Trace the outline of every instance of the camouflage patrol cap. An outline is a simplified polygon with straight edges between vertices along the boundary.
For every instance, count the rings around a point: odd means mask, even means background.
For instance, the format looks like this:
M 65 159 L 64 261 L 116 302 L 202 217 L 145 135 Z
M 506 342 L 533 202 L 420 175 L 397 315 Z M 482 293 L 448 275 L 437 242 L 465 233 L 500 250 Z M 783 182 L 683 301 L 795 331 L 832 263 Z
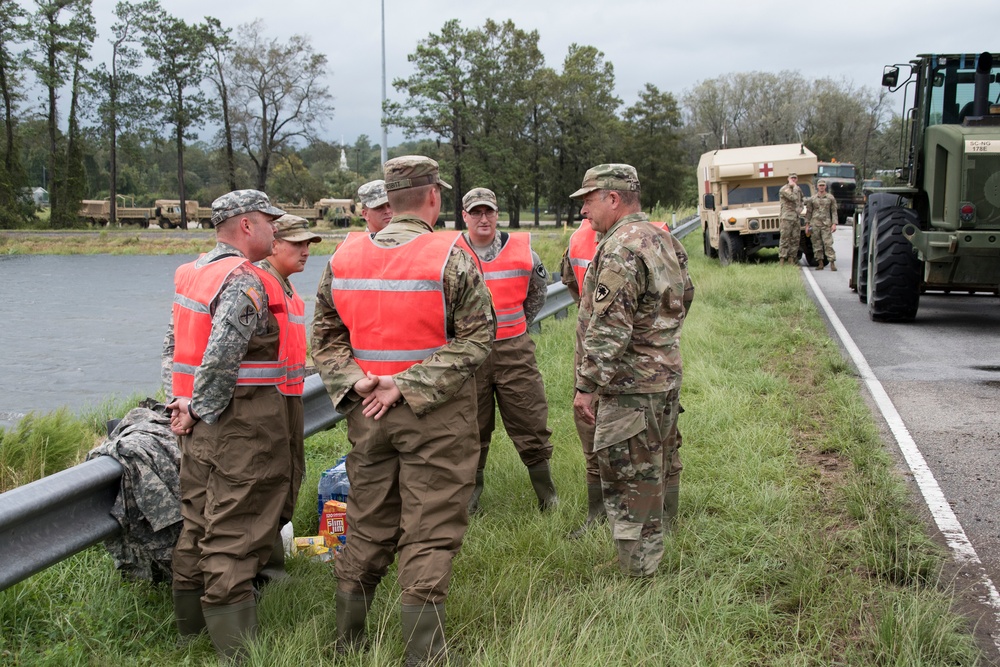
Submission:
M 309 231 L 309 224 L 306 219 L 299 216 L 286 213 L 274 221 L 275 229 L 274 238 L 280 240 L 292 242 L 298 242 L 307 241 L 311 243 L 322 241 L 322 237 L 313 232 Z
M 469 211 L 473 208 L 480 205 L 484 205 L 489 207 L 496 211 L 498 208 L 496 196 L 494 192 L 486 188 L 473 188 L 463 198 L 462 203 L 464 211 Z
M 255 211 L 259 211 L 276 218 L 284 215 L 285 211 L 271 205 L 270 201 L 267 195 L 261 191 L 249 189 L 231 191 L 212 202 L 212 213 L 211 222 L 214 227 L 232 217 Z
M 797 180 L 797 173 L 793 172 L 790 172 L 788 175 L 789 178 L 796 178 Z
M 432 184 L 436 184 L 451 190 L 451 185 L 441 180 L 438 171 L 438 163 L 434 160 L 424 156 L 410 155 L 390 159 L 384 165 L 385 187 L 387 191 L 392 191 L 418 187 Z
M 818 188 L 818 186 L 826 186 L 828 185 L 826 180 L 824 179 L 820 179 L 816 184 Z
M 582 187 L 571 195 L 570 198 L 580 198 L 589 193 L 597 190 L 640 191 L 640 184 L 635 168 L 626 164 L 602 164 L 587 170 L 584 176 Z
M 358 196 L 362 204 L 366 208 L 371 209 L 379 207 L 388 203 L 385 184 L 384 180 L 379 179 L 361 185 L 358 190 Z

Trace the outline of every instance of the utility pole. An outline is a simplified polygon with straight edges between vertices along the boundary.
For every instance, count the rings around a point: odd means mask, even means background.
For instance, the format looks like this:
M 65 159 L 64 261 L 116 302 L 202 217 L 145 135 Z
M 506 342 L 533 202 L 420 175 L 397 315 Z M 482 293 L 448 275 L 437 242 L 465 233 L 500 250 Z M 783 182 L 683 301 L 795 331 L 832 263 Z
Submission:
M 383 166 L 387 160 L 387 128 L 385 122 L 384 110 L 386 102 L 386 67 L 385 44 L 385 0 L 381 0 L 382 29 L 381 41 L 382 49 L 382 113 L 380 114 L 382 121 L 381 162 Z

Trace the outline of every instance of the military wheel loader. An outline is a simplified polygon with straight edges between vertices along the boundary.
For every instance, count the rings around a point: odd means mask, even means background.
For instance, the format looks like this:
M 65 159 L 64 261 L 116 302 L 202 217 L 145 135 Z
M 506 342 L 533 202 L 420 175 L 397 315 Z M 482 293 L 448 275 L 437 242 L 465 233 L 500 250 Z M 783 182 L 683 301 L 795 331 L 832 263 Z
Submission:
M 855 225 L 851 284 L 874 321 L 909 322 L 916 318 L 921 294 L 929 292 L 1000 295 L 1000 68 L 999 55 L 986 52 L 979 54 L 921 54 L 906 64 L 885 66 L 881 84 L 892 92 L 912 85 L 912 104 L 904 115 L 904 135 L 901 142 L 902 180 L 898 186 L 873 188 Z M 910 71 L 904 82 L 899 82 L 901 69 Z

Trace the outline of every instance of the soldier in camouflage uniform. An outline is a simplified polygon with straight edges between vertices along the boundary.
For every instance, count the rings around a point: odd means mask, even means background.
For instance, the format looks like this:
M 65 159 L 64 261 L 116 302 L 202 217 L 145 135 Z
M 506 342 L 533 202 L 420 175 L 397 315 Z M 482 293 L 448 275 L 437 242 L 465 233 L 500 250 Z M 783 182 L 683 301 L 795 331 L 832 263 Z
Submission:
M 479 455 L 474 372 L 489 354 L 497 328 L 488 290 L 471 257 L 456 245 L 457 233 L 431 233 L 441 207 L 441 187 L 451 188 L 439 178 L 437 162 L 419 155 L 390 159 L 384 166 L 388 197 L 395 214 L 390 224 L 371 238 L 367 233 L 349 234 L 332 257 L 318 287 L 312 337 L 312 355 L 335 408 L 345 415 L 352 448 L 346 462 L 351 485 L 347 501 L 348 541 L 335 562 L 337 651 L 363 647 L 367 613 L 378 585 L 398 552 L 402 623 L 407 666 L 445 661 L 444 608 L 452 570 L 452 560 L 462 544 L 468 521 L 467 508 Z
M 663 554 L 663 498 L 666 469 L 676 442 L 670 435 L 676 424 L 682 368 L 678 339 L 685 316 L 685 259 L 677 254 L 670 233 L 651 225 L 641 210 L 638 178 L 634 168 L 623 164 L 603 164 L 586 171 L 581 188 L 570 196 L 583 199 L 582 215 L 590 219 L 593 230 L 604 235 L 585 276 L 578 317 L 578 361 L 574 409 L 583 421 L 595 424 L 594 448 L 598 456 L 605 505 L 616 542 L 620 569 L 630 576 L 650 576 L 655 572 Z
M 358 188 L 358 196 L 362 205 L 361 214 L 365 220 L 368 232 L 373 235 L 387 226 L 393 215 L 393 211 L 387 197 L 384 180 L 376 180 L 364 184 Z
M 816 270 L 824 270 L 824 257 L 829 263 L 831 271 L 836 271 L 835 256 L 832 233 L 836 231 L 836 222 L 838 218 L 838 211 L 836 199 L 827 190 L 827 182 L 821 179 L 817 183 L 817 194 L 806 200 L 806 221 L 810 228 L 814 254 L 817 261 Z
M 291 464 L 286 401 L 277 388 L 285 376 L 279 357 L 280 325 L 270 309 L 265 281 L 272 279 L 250 263 L 270 255 L 274 233 L 273 220 L 285 213 L 272 205 L 264 193 L 254 190 L 237 190 L 214 200 L 212 218 L 218 243 L 212 250 L 177 270 L 173 316 L 164 343 L 163 364 L 172 374 L 171 430 L 178 436 L 181 453 L 180 484 L 183 525 L 172 559 L 174 606 L 178 628 L 183 639 L 207 630 L 221 658 L 241 659 L 244 641 L 257 635 L 256 603 L 252 581 L 269 558 L 290 484 Z
M 552 455 L 551 432 L 547 426 L 548 410 L 542 377 L 537 366 L 534 343 L 527 329 L 544 304 L 547 293 L 547 273 L 539 257 L 530 246 L 530 235 L 522 232 L 515 237 L 508 232 L 497 232 L 498 208 L 495 194 L 487 188 L 474 188 L 463 197 L 463 218 L 469 230 L 463 234 L 464 243 L 479 259 L 487 285 L 491 291 L 498 318 L 498 333 L 489 356 L 476 373 L 480 454 L 475 487 L 469 506 L 470 513 L 477 512 L 484 485 L 484 472 L 494 429 L 497 403 L 505 429 L 527 470 L 541 510 L 552 507 L 558 500 L 548 465 Z
M 286 399 L 289 421 L 289 433 L 292 459 L 291 484 L 280 520 L 280 526 L 292 520 L 299 493 L 300 486 L 305 474 L 304 443 L 304 409 L 302 395 L 306 357 L 304 303 L 289 280 L 290 275 L 303 271 L 310 254 L 310 245 L 323 241 L 322 237 L 310 231 L 308 221 L 302 217 L 286 214 L 276 220 L 273 249 L 269 257 L 257 263 L 259 267 L 271 274 L 280 285 L 286 299 L 286 309 L 289 315 L 289 337 L 295 336 L 294 356 L 287 359 L 287 369 L 286 386 L 281 389 Z M 269 560 L 257 577 L 263 582 L 287 578 L 284 563 L 284 547 L 280 534 L 275 536 L 275 544 Z
M 788 183 L 779 189 L 780 212 L 779 217 L 780 234 L 779 243 L 779 265 L 783 265 L 786 261 L 793 265 L 797 264 L 801 231 L 800 222 L 800 215 L 803 205 L 803 194 L 797 183 L 797 176 L 794 172 L 788 175 Z

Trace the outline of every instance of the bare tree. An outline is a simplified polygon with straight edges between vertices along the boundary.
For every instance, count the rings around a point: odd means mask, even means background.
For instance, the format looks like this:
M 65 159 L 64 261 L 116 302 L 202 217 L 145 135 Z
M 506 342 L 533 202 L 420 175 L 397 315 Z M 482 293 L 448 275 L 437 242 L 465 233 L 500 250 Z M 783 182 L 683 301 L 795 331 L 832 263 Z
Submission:
M 292 147 L 296 139 L 311 139 L 316 131 L 333 112 L 332 98 L 325 80 L 328 73 L 326 56 L 315 51 L 306 36 L 294 35 L 285 42 L 264 37 L 264 23 L 258 20 L 251 24 L 242 26 L 237 31 L 247 39 L 235 44 L 232 51 L 230 80 L 233 85 L 230 99 L 234 142 L 244 150 L 256 168 L 256 188 L 265 190 L 270 169 L 275 156 L 282 156 L 284 150 Z

